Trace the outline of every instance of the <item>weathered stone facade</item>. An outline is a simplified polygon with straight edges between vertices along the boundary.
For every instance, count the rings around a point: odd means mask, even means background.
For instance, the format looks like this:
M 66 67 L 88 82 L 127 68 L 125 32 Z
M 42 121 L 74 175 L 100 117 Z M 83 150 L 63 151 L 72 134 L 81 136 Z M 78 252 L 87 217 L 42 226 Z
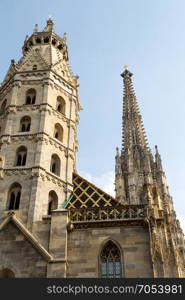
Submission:
M 12 62 L 0 89 L 0 277 L 166 277 L 184 277 L 185 257 L 184 236 L 174 211 L 172 199 L 169 193 L 158 149 L 154 157 L 148 147 L 131 79 L 132 74 L 126 69 L 122 74 L 124 86 L 123 133 L 123 144 L 121 155 L 117 149 L 115 176 L 116 198 L 112 197 L 76 173 L 76 153 L 78 148 L 77 133 L 80 107 L 78 93 L 78 76 L 73 75 L 68 62 L 68 51 L 66 41 L 66 35 L 62 38 L 55 34 L 52 20 L 48 19 L 45 30 L 39 33 L 36 27 L 32 35 L 24 41 L 23 56 L 18 63 Z

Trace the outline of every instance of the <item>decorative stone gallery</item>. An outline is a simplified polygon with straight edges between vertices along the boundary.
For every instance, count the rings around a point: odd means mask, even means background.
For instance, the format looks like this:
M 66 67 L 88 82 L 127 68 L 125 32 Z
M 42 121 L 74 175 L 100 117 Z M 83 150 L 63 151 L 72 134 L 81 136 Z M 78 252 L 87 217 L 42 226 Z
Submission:
M 69 65 L 66 33 L 62 38 L 55 33 L 53 21 L 49 19 L 44 30 L 39 33 L 36 25 L 32 35 L 26 38 L 22 49 L 23 55 L 17 64 L 13 59 L 0 88 L 0 277 L 98 277 L 102 278 L 137 277 L 185 277 L 185 252 L 184 235 L 175 214 L 172 198 L 169 193 L 160 155 L 156 146 L 155 156 L 150 151 L 132 83 L 132 74 L 126 67 L 121 75 L 124 87 L 122 141 L 121 152 L 117 147 L 115 171 L 115 198 L 111 196 L 78 174 L 76 167 L 76 155 L 78 148 L 77 129 L 81 107 L 78 94 L 79 82 L 78 76 L 74 76 Z

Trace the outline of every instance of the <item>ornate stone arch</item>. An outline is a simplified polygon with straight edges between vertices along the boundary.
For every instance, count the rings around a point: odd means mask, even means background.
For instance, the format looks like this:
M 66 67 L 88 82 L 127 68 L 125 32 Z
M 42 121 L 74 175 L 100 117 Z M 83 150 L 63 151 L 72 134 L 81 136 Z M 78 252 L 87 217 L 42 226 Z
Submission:
M 66 103 L 65 99 L 61 96 L 58 96 L 56 102 L 56 110 L 64 115 L 66 114 Z
M 21 147 L 20 145 L 16 151 L 15 164 L 15 166 L 24 166 L 26 165 L 27 157 L 27 149 L 26 147 L 22 145 Z
M 48 213 L 46 214 L 51 215 L 51 211 L 54 210 L 56 210 L 58 207 L 58 198 L 57 193 L 53 190 L 51 190 L 48 195 Z
M 22 186 L 17 182 L 13 182 L 15 183 L 12 183 L 10 187 L 8 192 L 7 207 L 8 210 L 15 210 L 19 209 L 21 197 L 22 190 Z
M 33 88 L 31 88 L 26 91 L 26 95 L 25 104 L 30 105 L 35 104 L 36 100 L 36 90 Z
M 63 142 L 63 131 L 64 131 L 62 126 L 58 123 L 56 123 L 54 127 L 54 138 L 55 138 L 60 141 Z
M 30 131 L 31 123 L 31 117 L 29 116 L 23 116 L 20 121 L 20 129 L 18 129 L 22 132 L 26 132 Z
M 53 172 L 51 173 L 58 175 L 56 176 L 60 176 L 61 168 L 61 161 L 59 157 L 55 152 L 54 155 L 53 153 L 51 157 L 50 168 L 50 172 Z
M 124 258 L 123 251 L 119 243 L 115 240 L 111 238 L 106 238 L 101 244 L 99 248 L 98 259 L 98 277 L 107 278 L 113 278 L 125 277 Z M 102 255 L 106 254 L 102 252 L 107 251 L 107 254 L 107 256 L 110 251 L 114 252 L 115 256 L 116 257 L 113 256 L 111 257 L 112 261 L 108 259 L 105 263 L 105 260 L 103 263 L 103 257 Z M 104 267 L 102 264 L 102 263 L 106 264 L 106 268 L 108 272 L 106 276 L 102 272 Z M 110 273 L 108 269 L 110 267 L 112 268 L 113 265 L 113 274 Z M 118 272 L 118 269 L 120 269 L 120 272 Z M 111 264 L 108 266 L 109 262 Z

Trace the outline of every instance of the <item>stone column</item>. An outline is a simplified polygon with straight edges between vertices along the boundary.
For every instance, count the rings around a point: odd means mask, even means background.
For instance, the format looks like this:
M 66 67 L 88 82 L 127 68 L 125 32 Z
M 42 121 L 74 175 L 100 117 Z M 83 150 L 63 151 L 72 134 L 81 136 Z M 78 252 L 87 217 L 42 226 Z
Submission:
M 52 211 L 51 222 L 50 234 L 49 249 L 49 253 L 53 256 L 53 260 L 48 264 L 47 273 L 47 277 L 66 277 L 67 254 L 67 229 L 68 215 L 68 211 L 65 209 L 60 209 L 58 210 Z

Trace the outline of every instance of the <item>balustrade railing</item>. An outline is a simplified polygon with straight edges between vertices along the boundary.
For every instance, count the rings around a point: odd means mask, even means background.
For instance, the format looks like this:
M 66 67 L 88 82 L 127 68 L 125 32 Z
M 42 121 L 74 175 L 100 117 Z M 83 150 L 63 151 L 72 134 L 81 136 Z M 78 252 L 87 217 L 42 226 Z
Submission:
M 143 219 L 147 216 L 146 210 L 146 206 L 144 205 L 125 205 L 123 206 L 112 207 L 94 208 L 86 208 L 72 209 L 74 208 L 69 209 L 69 217 L 71 222 L 73 223 L 86 222 L 107 221 L 129 220 L 134 220 Z

